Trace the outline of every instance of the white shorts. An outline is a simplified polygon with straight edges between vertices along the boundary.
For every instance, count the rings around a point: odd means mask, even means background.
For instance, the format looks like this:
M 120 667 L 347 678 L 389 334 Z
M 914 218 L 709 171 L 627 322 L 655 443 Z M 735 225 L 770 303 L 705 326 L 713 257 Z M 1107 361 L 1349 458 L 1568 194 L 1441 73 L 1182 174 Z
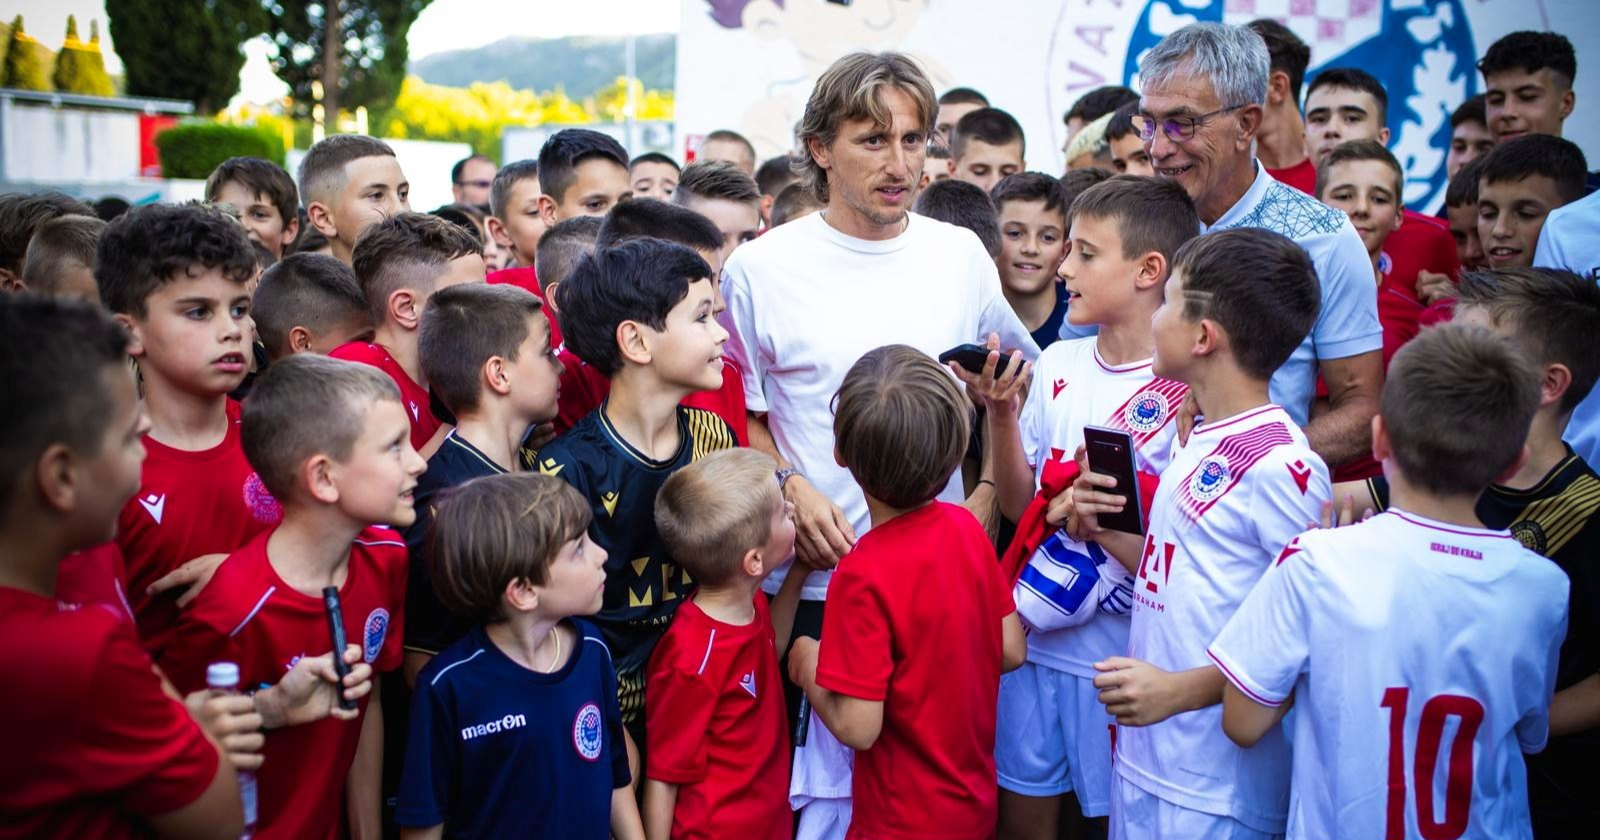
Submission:
M 1112 771 L 1112 718 L 1105 711 L 1092 680 L 1027 661 L 1020 668 L 1001 677 L 997 723 L 996 761 L 1000 788 L 1026 796 L 1051 797 L 1075 790 L 1084 816 L 1105 817 L 1110 811 Z
M 1169 840 L 1174 837 L 1189 840 L 1281 840 L 1283 834 L 1270 834 L 1257 831 L 1232 818 L 1190 809 L 1167 801 L 1147 792 L 1118 775 L 1114 783 L 1116 791 L 1110 815 L 1109 840 Z

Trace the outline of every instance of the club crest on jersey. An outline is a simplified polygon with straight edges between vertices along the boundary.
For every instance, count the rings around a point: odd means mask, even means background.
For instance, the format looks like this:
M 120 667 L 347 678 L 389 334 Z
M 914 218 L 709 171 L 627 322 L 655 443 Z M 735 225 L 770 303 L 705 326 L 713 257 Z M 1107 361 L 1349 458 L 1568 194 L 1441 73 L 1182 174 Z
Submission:
M 594 702 L 588 702 L 580 708 L 575 719 L 573 730 L 574 747 L 586 761 L 594 762 L 599 758 L 602 748 L 602 722 L 600 710 Z
M 370 664 L 378 658 L 383 646 L 389 626 L 389 612 L 385 609 L 380 607 L 373 610 L 366 618 L 363 630 L 363 651 L 364 661 Z
M 1166 396 L 1158 391 L 1148 390 L 1138 394 L 1129 401 L 1124 411 L 1124 421 L 1129 428 L 1138 432 L 1149 432 L 1161 427 L 1169 417 L 1170 405 Z
M 1207 502 L 1219 497 L 1227 488 L 1231 479 L 1231 475 L 1226 457 L 1221 455 L 1212 455 L 1204 459 L 1196 470 L 1190 484 L 1190 493 L 1198 501 Z

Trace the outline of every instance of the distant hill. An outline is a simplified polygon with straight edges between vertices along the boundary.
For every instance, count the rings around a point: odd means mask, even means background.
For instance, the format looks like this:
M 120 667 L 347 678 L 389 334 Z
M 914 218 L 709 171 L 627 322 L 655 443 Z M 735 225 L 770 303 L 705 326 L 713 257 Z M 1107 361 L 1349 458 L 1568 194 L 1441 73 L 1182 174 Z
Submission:
M 430 83 L 463 88 L 476 81 L 490 82 L 503 79 L 515 88 L 542 91 L 562 87 L 568 96 L 580 100 L 612 82 L 625 71 L 625 38 L 568 37 L 559 39 L 507 38 L 479 48 L 443 52 L 412 61 L 409 71 Z M 639 36 L 636 43 L 636 73 L 647 89 L 672 89 L 674 85 L 676 36 L 668 33 Z

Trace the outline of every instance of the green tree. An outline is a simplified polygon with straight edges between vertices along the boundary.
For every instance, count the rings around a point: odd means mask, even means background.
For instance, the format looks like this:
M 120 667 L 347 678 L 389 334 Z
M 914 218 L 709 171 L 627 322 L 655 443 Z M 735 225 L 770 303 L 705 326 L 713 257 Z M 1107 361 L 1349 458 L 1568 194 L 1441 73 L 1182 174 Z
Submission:
M 91 38 L 87 44 L 79 39 L 75 17 L 69 14 L 65 42 L 57 56 L 53 80 L 58 91 L 100 96 L 114 96 L 114 88 L 105 69 L 99 41 L 97 25 L 91 22 Z
M 313 2 L 274 4 L 270 9 L 269 34 L 278 49 L 271 63 L 277 76 L 290 86 L 298 114 L 307 115 L 314 103 L 313 82 L 323 82 L 325 101 L 334 102 L 336 108 L 347 110 L 363 107 L 382 112 L 393 105 L 405 79 L 408 60 L 407 36 L 410 26 L 431 0 L 317 0 Z M 330 40 L 339 46 L 333 68 L 324 67 L 325 46 Z M 335 37 L 329 40 L 326 23 L 332 1 L 336 26 Z M 329 91 L 328 79 L 338 79 L 338 84 Z M 329 114 L 326 119 L 333 122 L 337 115 Z
M 124 66 L 126 92 L 130 95 L 168 98 L 191 101 L 199 112 L 209 114 L 221 110 L 238 91 L 240 72 L 244 64 L 243 43 L 262 31 L 266 17 L 259 0 L 105 0 L 111 33 Z
M 47 49 L 24 31 L 23 18 L 19 13 L 11 24 L 10 40 L 4 63 L 3 74 L 0 78 L 0 87 L 49 92 L 52 88 L 49 73 Z

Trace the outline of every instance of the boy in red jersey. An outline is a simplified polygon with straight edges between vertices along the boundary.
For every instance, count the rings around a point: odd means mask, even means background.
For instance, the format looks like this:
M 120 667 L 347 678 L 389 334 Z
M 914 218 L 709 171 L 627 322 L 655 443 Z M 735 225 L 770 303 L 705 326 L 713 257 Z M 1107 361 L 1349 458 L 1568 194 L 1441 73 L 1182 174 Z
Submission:
M 181 564 L 200 556 L 234 551 L 281 518 L 281 508 L 244 457 L 239 435 L 240 406 L 227 398 L 248 372 L 252 326 L 247 284 L 256 274 L 256 256 L 240 225 L 216 209 L 158 204 L 134 209 L 118 218 L 102 235 L 94 269 L 105 305 L 132 333 L 128 352 L 138 363 L 150 425 L 144 441 L 147 453 L 139 489 L 118 518 L 117 541 L 125 558 L 129 596 L 144 643 L 157 652 L 177 618 L 171 596 L 151 597 L 147 587 Z
M 393 381 L 368 367 L 309 354 L 297 354 L 272 365 L 257 382 L 243 412 L 243 447 L 267 484 L 286 505 L 283 523 L 229 556 L 183 616 L 161 663 L 180 689 L 203 685 L 205 666 L 219 660 L 239 663 L 242 686 L 272 685 L 301 658 L 328 650 L 329 632 L 321 594 L 324 587 L 338 586 L 347 637 L 361 647 L 362 660 L 381 673 L 402 665 L 401 612 L 407 577 L 407 551 L 397 532 L 371 523 L 406 527 L 414 520 L 411 491 L 426 465 L 409 444 L 409 423 Z M 335 719 L 270 731 L 263 749 L 265 760 L 258 778 L 259 814 L 257 838 L 337 838 L 343 835 L 340 815 L 348 814 L 351 837 L 378 837 L 383 725 L 376 682 L 355 721 Z
M 658 495 L 654 517 L 663 540 L 700 586 L 680 608 L 650 659 L 646 691 L 647 739 L 644 803 L 645 831 L 649 840 L 765 837 L 788 840 L 793 826 L 789 797 L 790 756 L 778 657 L 789 634 L 806 574 L 789 575 L 770 605 L 759 587 L 769 572 L 792 555 L 795 531 L 791 505 L 782 499 L 771 457 L 746 448 L 716 452 L 671 476 Z
M 491 285 L 505 283 L 517 285 L 545 301 L 545 290 L 536 273 L 536 255 L 538 244 L 548 228 L 540 212 L 539 198 L 538 160 L 527 159 L 509 163 L 498 170 L 493 180 L 490 203 L 491 213 L 486 222 L 488 231 L 502 251 L 509 252 L 514 264 L 489 274 L 488 281 Z M 552 346 L 560 345 L 560 334 L 553 316 L 547 309 L 545 313 L 552 325 Z
M 1023 664 L 1027 646 L 1011 595 L 986 532 L 966 509 L 934 500 L 962 459 L 969 439 L 968 404 L 954 378 L 935 361 L 905 344 L 873 349 L 853 365 L 839 389 L 834 427 L 837 456 L 864 492 L 873 525 L 834 571 L 821 641 L 802 636 L 790 649 L 789 672 L 827 728 L 845 745 L 856 750 L 853 785 L 853 818 L 846 838 L 978 838 L 990 836 L 996 824 L 995 730 L 1000 675 Z
M 426 458 L 432 454 L 448 431 L 445 421 L 435 415 L 419 359 L 417 335 L 427 298 L 439 289 L 463 283 L 484 281 L 486 271 L 481 244 L 466 230 L 434 215 L 404 213 L 376 224 L 362 236 L 353 253 L 353 266 L 368 306 L 374 330 L 372 342 L 352 342 L 334 349 L 329 356 L 379 367 L 396 382 L 411 426 L 410 444 Z

